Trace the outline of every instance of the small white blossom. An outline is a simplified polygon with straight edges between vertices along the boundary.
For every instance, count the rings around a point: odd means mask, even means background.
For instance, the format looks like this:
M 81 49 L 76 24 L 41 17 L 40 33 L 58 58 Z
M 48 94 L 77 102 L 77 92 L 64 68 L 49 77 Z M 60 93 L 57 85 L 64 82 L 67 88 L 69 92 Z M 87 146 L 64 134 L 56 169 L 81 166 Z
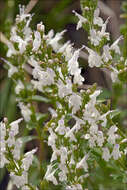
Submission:
M 91 29 L 90 32 L 89 40 L 91 41 L 91 44 L 95 45 L 93 46 L 98 46 L 101 40 L 101 39 L 96 30 L 95 29 Z
M 115 52 L 116 54 L 120 54 L 120 49 L 118 45 L 119 41 L 123 39 L 123 36 L 121 36 L 110 46 L 110 50 L 116 51 Z
M 77 94 L 72 94 L 69 98 L 69 107 L 72 107 L 72 112 L 75 113 L 79 110 L 82 103 L 81 100 L 81 96 L 80 96 Z
M 15 88 L 16 95 L 17 94 L 19 94 L 22 89 L 23 91 L 24 87 L 24 86 L 21 80 L 18 80 L 17 84 Z
M 9 64 L 9 68 L 10 67 L 8 71 L 8 77 L 11 78 L 14 73 L 18 73 L 18 71 L 17 67 L 16 67 L 11 64 Z
M 71 75 L 75 75 L 75 74 L 77 71 L 79 65 L 77 60 L 78 60 L 80 49 L 79 49 L 75 51 L 72 57 L 68 62 L 68 71 L 69 71 Z
M 112 144 L 115 144 L 115 142 L 117 135 L 114 133 L 116 132 L 118 128 L 114 125 L 110 127 L 110 130 L 109 128 L 107 135 L 108 133 L 108 137 L 107 141 Z
M 61 147 L 60 150 L 60 154 L 61 164 L 65 164 L 67 159 L 68 151 L 67 153 L 67 148 L 65 147 Z
M 58 88 L 58 94 L 60 98 L 64 98 L 63 97 L 68 95 L 72 93 L 72 84 L 71 80 L 67 79 L 69 80 L 66 80 L 66 84 L 65 84 L 59 79 L 57 84 Z
M 24 119 L 21 118 L 17 120 L 10 123 L 11 128 L 10 129 L 9 134 L 13 135 L 14 136 L 18 134 L 19 132 L 19 123 Z
M 39 49 L 39 48 L 41 44 L 41 37 L 40 32 L 36 31 L 34 33 L 35 38 L 33 42 L 33 49 L 31 50 L 36 51 Z
M 6 55 L 7 57 L 11 57 L 12 55 L 16 55 L 17 53 L 17 52 L 14 47 L 12 43 L 10 41 L 8 44 L 8 50 Z
M 55 128 L 55 132 L 57 132 L 61 135 L 64 135 L 66 133 L 67 129 L 67 128 L 64 123 L 64 118 L 62 118 L 58 121 L 58 125 L 56 129 Z
M 72 12 L 77 16 L 79 20 L 76 28 L 77 30 L 81 28 L 82 26 L 82 24 L 84 24 L 88 22 L 88 20 L 79 14 L 75 11 L 73 10 Z
M 6 127 L 4 122 L 0 122 L 0 142 L 2 139 L 3 141 L 6 135 Z
M 70 41 L 68 41 L 63 45 L 62 45 L 58 51 L 58 52 L 63 53 L 65 52 L 67 47 L 70 45 Z
M 60 173 L 59 171 L 58 177 L 59 175 L 59 179 L 61 182 L 66 181 L 67 181 L 67 177 L 65 172 L 61 171 Z
M 68 44 L 68 45 L 63 53 L 63 54 L 65 57 L 66 61 L 69 61 L 73 55 L 73 49 L 72 44 Z
M 58 185 L 58 183 L 54 175 L 56 171 L 55 169 L 52 173 L 52 166 L 49 165 L 47 169 L 46 173 L 44 177 L 47 181 L 49 181 L 53 182 L 54 185 Z
M 45 27 L 41 21 L 38 25 L 37 23 L 37 30 L 41 32 L 44 32 L 45 28 Z
M 28 171 L 29 168 L 32 163 L 33 159 L 33 156 L 34 154 L 37 150 L 37 148 L 33 149 L 33 150 L 26 153 L 25 154 L 23 159 L 22 160 L 22 168 L 26 171 Z
M 103 63 L 101 56 L 99 56 L 96 52 L 91 49 L 87 47 L 85 47 L 89 54 L 88 60 L 89 66 L 90 68 L 91 66 L 91 68 L 95 66 L 95 67 L 99 67 L 104 64 Z
M 110 50 L 109 45 L 105 45 L 103 48 L 103 52 L 102 57 L 105 63 L 106 62 L 107 64 L 108 61 L 112 59 L 112 57 L 110 53 Z
M 104 138 L 103 133 L 102 131 L 98 131 L 97 138 L 97 142 L 98 146 L 102 147 L 104 142 Z
M 22 146 L 22 141 L 19 137 L 15 142 L 15 144 L 14 148 L 12 152 L 15 159 L 18 160 L 20 159 L 20 149 Z
M 1 151 L 1 148 L 0 150 L 0 168 L 3 168 L 5 165 L 6 163 L 7 165 L 8 161 L 5 156 L 4 154 L 5 153 Z
M 59 33 L 56 33 L 55 37 L 53 38 L 48 39 L 47 42 L 48 44 L 52 46 L 53 49 L 56 53 L 60 48 L 61 47 L 59 43 L 59 42 L 62 38 L 63 34 L 67 31 L 65 30 Z
M 107 163 L 111 157 L 109 149 L 106 147 L 104 148 L 103 149 L 103 153 L 102 157 Z
M 108 41 L 110 39 L 109 34 L 110 33 L 106 32 L 106 28 L 109 20 L 109 17 L 108 17 L 104 24 L 102 26 L 101 31 L 98 31 L 98 34 L 100 37 L 101 38 L 105 37 Z
M 25 6 L 23 5 L 19 5 L 19 10 L 20 14 L 18 16 L 18 21 L 20 21 L 20 22 L 27 18 L 27 17 L 31 17 L 31 14 L 26 14 L 25 11 Z
M 94 20 L 93 21 L 94 25 L 97 25 L 101 27 L 103 25 L 103 21 L 101 17 L 99 17 L 100 11 L 98 7 L 94 12 Z
M 49 128 L 50 136 L 49 134 L 48 141 L 48 145 L 52 147 L 53 150 L 56 149 L 56 145 L 55 144 L 57 137 L 56 135 L 51 128 Z
M 115 144 L 113 150 L 111 154 L 113 156 L 114 160 L 118 160 L 119 158 L 120 156 L 121 158 L 121 154 L 119 150 L 119 144 Z
M 82 158 L 80 162 L 77 163 L 76 168 L 84 168 L 85 171 L 88 171 L 88 165 L 86 161 L 87 160 L 89 155 L 88 154 L 86 155 Z
M 21 112 L 26 122 L 28 122 L 30 119 L 30 117 L 32 113 L 28 106 L 29 105 L 25 105 L 21 102 L 19 102 L 19 106 L 21 110 Z
M 82 85 L 83 81 L 85 80 L 81 75 L 81 69 L 78 68 L 76 74 L 75 72 L 74 79 L 73 80 L 74 84 Z
M 119 74 L 118 70 L 112 67 L 113 71 L 111 72 L 111 76 L 112 82 L 118 82 L 119 81 L 118 76 L 118 72 Z
M 13 184 L 14 184 L 19 188 L 23 186 L 28 183 L 28 173 L 24 171 L 23 171 L 21 176 L 15 175 L 12 171 L 10 174 L 11 180 L 12 178 Z

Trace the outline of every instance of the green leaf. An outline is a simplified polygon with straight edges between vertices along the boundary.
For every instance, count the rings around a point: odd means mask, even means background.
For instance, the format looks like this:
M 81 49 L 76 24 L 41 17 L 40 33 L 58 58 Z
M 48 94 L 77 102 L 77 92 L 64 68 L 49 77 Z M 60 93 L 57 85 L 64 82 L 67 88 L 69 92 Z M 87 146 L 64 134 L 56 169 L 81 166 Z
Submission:
M 117 115 L 121 114 L 121 111 L 119 110 L 115 110 L 110 113 L 111 117 L 112 118 L 116 116 Z
M 37 139 L 37 136 L 23 136 L 25 137 L 21 137 L 22 142 L 25 143 L 26 143 L 35 139 Z
M 41 102 L 50 103 L 48 102 L 52 101 L 47 98 L 42 96 L 37 95 L 33 95 L 30 99 L 31 100 Z

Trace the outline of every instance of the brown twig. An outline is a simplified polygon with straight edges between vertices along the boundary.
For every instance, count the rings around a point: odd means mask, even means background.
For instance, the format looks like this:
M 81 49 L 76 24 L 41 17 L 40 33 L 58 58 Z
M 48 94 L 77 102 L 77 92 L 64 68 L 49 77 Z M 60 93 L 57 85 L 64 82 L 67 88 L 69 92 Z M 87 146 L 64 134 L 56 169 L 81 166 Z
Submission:
M 39 0 L 31 0 L 26 7 L 25 12 L 25 14 L 27 14 L 31 11 L 38 1 Z

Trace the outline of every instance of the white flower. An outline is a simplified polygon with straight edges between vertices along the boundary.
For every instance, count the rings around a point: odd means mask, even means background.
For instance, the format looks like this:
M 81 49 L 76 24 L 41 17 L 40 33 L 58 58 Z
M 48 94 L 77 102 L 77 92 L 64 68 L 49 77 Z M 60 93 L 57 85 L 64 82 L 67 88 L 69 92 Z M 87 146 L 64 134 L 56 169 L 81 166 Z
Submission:
M 119 150 L 119 144 L 115 144 L 113 150 L 111 154 L 113 156 L 114 160 L 118 160 L 119 158 L 120 156 L 121 158 L 121 154 Z
M 12 55 L 16 55 L 17 53 L 17 52 L 14 47 L 12 43 L 10 42 L 6 45 L 8 45 L 8 50 L 6 55 L 8 56 L 6 57 L 11 57 Z
M 2 168 L 6 165 L 5 164 L 9 163 L 4 154 L 5 153 L 1 151 L 1 148 L 0 150 L 0 168 Z
M 63 53 L 63 54 L 65 57 L 66 61 L 69 61 L 73 55 L 73 49 L 72 44 L 68 44 L 68 45 Z
M 49 107 L 48 110 L 51 114 L 53 118 L 54 117 L 57 117 L 57 113 L 53 108 Z
M 101 37 L 100 37 L 95 29 L 91 29 L 90 32 L 89 40 L 91 41 L 91 44 L 95 45 L 93 46 L 98 46 L 101 40 Z
M 111 157 L 109 150 L 107 147 L 103 147 L 105 148 L 101 148 L 103 149 L 103 153 L 102 157 L 107 163 Z
M 22 89 L 23 91 L 24 87 L 24 86 L 21 80 L 18 80 L 17 84 L 15 88 L 16 95 L 17 94 L 19 94 Z
M 92 134 L 93 135 L 98 133 L 98 127 L 96 123 L 93 123 L 90 127 L 90 134 Z
M 61 164 L 65 165 L 64 164 L 66 163 L 68 152 L 67 153 L 67 148 L 62 146 L 61 146 L 60 150 L 60 154 Z
M 54 77 L 56 76 L 54 71 L 50 68 L 47 68 L 46 73 L 45 71 L 44 77 L 41 78 L 45 80 L 44 81 L 45 85 L 49 85 L 54 84 Z
M 59 179 L 61 182 L 66 181 L 67 181 L 67 177 L 65 172 L 62 171 L 58 173 Z
M 77 69 L 79 65 L 77 61 L 79 56 L 79 53 L 81 49 L 79 49 L 75 51 L 72 57 L 68 62 L 68 71 L 69 71 L 71 75 L 75 75 L 75 74 L 77 71 Z
M 88 20 L 79 14 L 75 11 L 74 10 L 71 12 L 75 13 L 75 14 L 78 18 L 79 20 L 77 26 L 76 30 L 77 28 L 77 30 L 81 28 L 82 26 L 82 24 L 84 24 L 88 22 Z
M 82 85 L 83 81 L 85 80 L 81 75 L 81 68 L 80 70 L 78 67 L 77 72 L 75 72 L 74 79 L 73 80 L 74 84 Z
M 103 25 L 103 21 L 101 17 L 99 17 L 100 11 L 98 7 L 94 12 L 94 20 L 93 21 L 94 25 L 102 26 Z
M 9 64 L 9 68 L 10 67 L 8 71 L 8 77 L 11 78 L 14 73 L 18 73 L 18 71 L 17 67 L 16 67 L 11 64 Z
M 110 53 L 110 50 L 109 45 L 105 45 L 103 48 L 103 52 L 102 57 L 105 63 L 106 62 L 107 64 L 108 61 L 112 59 L 112 57 Z
M 64 117 L 63 117 L 58 121 L 58 125 L 56 129 L 55 128 L 55 132 L 57 132 L 61 135 L 64 135 L 66 133 L 67 129 L 64 123 Z
M 117 82 L 119 80 L 118 77 L 118 72 L 119 74 L 118 70 L 112 67 L 113 71 L 111 72 L 111 76 L 112 82 Z
M 20 149 L 22 146 L 22 141 L 19 137 L 15 142 L 15 144 L 14 148 L 12 152 L 15 159 L 18 160 L 20 159 Z
M 50 136 L 49 134 L 48 141 L 48 145 L 52 147 L 53 150 L 57 149 L 56 148 L 55 142 L 57 138 L 56 134 L 55 134 L 51 128 L 49 128 Z
M 2 139 L 3 141 L 6 135 L 6 127 L 4 122 L 0 122 L 0 142 Z
M 70 160 L 69 165 L 74 165 L 75 163 L 73 156 L 74 155 L 71 155 L 71 159 Z
M 15 137 L 19 132 L 19 125 L 18 124 L 22 121 L 22 117 L 21 119 L 19 119 L 11 123 L 10 124 L 11 127 L 9 131 L 9 136 L 6 142 L 7 142 L 9 147 L 12 147 L 10 146 L 15 145 Z
M 85 171 L 88 171 L 88 165 L 86 161 L 87 160 L 89 155 L 88 154 L 86 155 L 82 158 L 80 162 L 77 163 L 76 168 L 84 168 Z
M 70 41 L 68 41 L 63 45 L 62 45 L 58 51 L 58 52 L 63 53 L 65 52 L 67 47 L 70 45 Z
M 56 76 L 55 73 L 51 68 L 47 68 L 47 70 L 46 71 L 40 70 L 40 68 L 39 67 L 35 67 L 33 70 L 33 74 L 32 72 L 34 78 L 39 80 L 39 82 L 38 84 L 38 81 L 37 81 L 34 82 L 33 80 L 32 82 L 35 86 L 36 88 L 36 82 L 37 82 L 37 85 L 40 83 L 40 85 L 41 89 L 44 85 L 45 86 L 49 85 L 54 84 L 54 77 Z
M 96 98 L 100 95 L 101 91 L 102 90 L 95 90 L 93 94 L 90 95 L 91 102 L 92 102 L 94 106 L 96 103 Z
M 58 94 L 60 98 L 63 98 L 64 96 L 68 96 L 66 95 L 72 94 L 72 83 L 70 79 L 66 80 L 66 84 L 65 84 L 59 79 L 57 84 L 58 88 Z
M 25 121 L 28 122 L 30 119 L 30 117 L 32 113 L 28 106 L 29 105 L 25 105 L 21 102 L 19 102 L 19 106 L 21 110 L 21 112 L 23 116 Z
M 11 171 L 10 176 L 14 184 L 19 188 L 23 186 L 28 183 L 28 173 L 25 171 L 23 171 L 21 176 L 16 175 L 12 172 Z
M 107 141 L 112 144 L 115 144 L 115 142 L 117 135 L 114 133 L 116 132 L 118 128 L 114 125 L 110 127 L 110 130 L 109 128 L 107 135 L 108 133 L 108 137 Z
M 49 165 L 47 169 L 46 173 L 44 177 L 47 181 L 49 181 L 53 182 L 54 185 L 58 185 L 58 183 L 54 175 L 54 173 L 55 173 L 57 169 L 52 172 L 52 166 Z
M 37 150 L 37 148 L 33 149 L 33 150 L 26 153 L 25 154 L 23 159 L 22 160 L 22 166 L 21 167 L 26 171 L 28 171 L 29 168 L 32 163 L 33 159 L 33 155 Z
M 102 115 L 101 114 L 99 120 L 100 120 L 104 121 L 100 124 L 104 127 L 105 127 L 107 123 L 107 118 L 106 118 L 109 113 L 111 113 L 111 111 L 108 111 L 108 112 Z
M 69 107 L 72 107 L 72 112 L 75 113 L 79 110 L 82 103 L 81 98 L 82 97 L 77 94 L 72 94 L 69 98 Z
M 96 146 L 95 140 L 96 141 L 97 140 L 97 136 L 95 135 L 94 135 L 90 136 L 91 137 L 87 140 L 89 141 L 89 146 L 93 148 L 95 146 Z
M 110 33 L 106 32 L 106 28 L 109 20 L 109 17 L 108 17 L 104 24 L 102 26 L 101 31 L 98 31 L 98 36 L 99 34 L 100 38 L 105 37 L 108 41 L 110 38 L 109 39 L 109 34 Z
M 17 120 L 10 123 L 11 128 L 10 129 L 9 134 L 13 135 L 14 136 L 18 134 L 19 132 L 19 123 L 24 119 L 21 118 Z
M 33 42 L 33 49 L 31 50 L 36 51 L 39 49 L 39 48 L 41 44 L 41 37 L 40 32 L 36 31 L 34 33 L 35 38 Z
M 47 41 L 48 44 L 51 45 L 54 51 L 57 52 L 60 48 L 59 40 L 61 40 L 63 35 L 66 31 L 66 30 L 63 31 L 59 33 L 56 33 L 55 37 L 53 38 L 51 38 L 48 40 Z
M 104 142 L 104 138 L 103 133 L 102 131 L 98 131 L 97 138 L 97 142 L 98 146 L 102 147 Z
M 102 62 L 101 56 L 99 56 L 96 52 L 91 49 L 87 47 L 85 47 L 89 54 L 88 60 L 89 66 L 90 68 L 91 66 L 91 68 L 95 66 L 96 67 L 101 67 L 99 66 L 103 65 L 103 60 Z
M 37 23 L 37 30 L 41 32 L 44 32 L 45 28 L 45 27 L 41 21 L 38 25 Z
M 46 39 L 47 45 L 53 37 L 54 35 L 54 30 L 52 28 L 48 33 L 49 34 L 45 35 L 44 36 L 45 41 Z
M 116 54 L 120 54 L 120 49 L 118 45 L 119 41 L 123 39 L 123 36 L 121 36 L 110 46 L 110 50 L 116 51 L 115 52 Z
M 9 137 L 6 142 L 8 145 L 10 147 L 14 145 L 15 145 L 15 137 L 11 134 L 9 134 Z
M 60 155 L 60 151 L 57 149 L 55 149 L 52 154 L 52 158 L 51 156 L 50 162 L 54 162 L 52 161 L 57 160 L 57 156 Z
M 19 51 L 22 55 L 26 49 L 27 41 L 29 39 L 25 39 L 23 40 L 19 35 L 18 37 L 16 30 L 18 29 L 14 26 L 11 31 L 11 36 L 10 40 L 13 42 L 19 43 L 18 44 Z
M 20 15 L 18 15 L 18 19 L 20 22 L 27 18 L 27 17 L 31 17 L 31 15 L 30 14 L 26 14 L 25 11 L 25 6 L 23 5 L 19 5 L 19 9 Z

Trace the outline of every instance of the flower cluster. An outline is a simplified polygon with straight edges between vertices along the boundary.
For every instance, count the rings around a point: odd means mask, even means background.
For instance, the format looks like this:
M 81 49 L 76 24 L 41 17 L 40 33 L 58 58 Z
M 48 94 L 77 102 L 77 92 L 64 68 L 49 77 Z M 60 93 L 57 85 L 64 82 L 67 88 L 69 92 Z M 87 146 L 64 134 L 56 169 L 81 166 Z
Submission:
M 89 36 L 88 38 L 91 45 L 91 48 L 89 48 L 85 46 L 85 48 L 88 52 L 89 53 L 88 60 L 89 67 L 93 67 L 108 68 L 111 72 L 111 76 L 112 82 L 118 82 L 119 80 L 123 82 L 127 82 L 127 77 L 125 73 L 127 72 L 126 61 L 127 60 L 123 57 L 118 44 L 123 38 L 121 35 L 116 41 L 111 44 L 110 43 L 110 35 L 106 30 L 107 25 L 110 19 L 111 18 L 106 18 L 108 19 L 104 22 L 101 17 L 99 17 L 100 12 L 99 8 L 96 8 L 94 11 L 92 21 L 88 19 L 83 17 L 74 11 L 75 15 L 78 17 L 79 21 L 77 27 L 78 30 L 82 25 L 83 24 L 87 23 L 85 24 L 89 25 Z M 84 11 L 88 13 L 88 12 L 92 12 L 91 8 L 86 9 L 85 7 L 84 10 Z M 116 61 L 115 56 L 119 57 L 119 58 L 116 63 Z M 78 27 L 78 26 L 80 22 L 80 27 Z
M 10 172 L 10 176 L 13 183 L 14 184 L 19 188 L 20 188 L 23 190 L 30 190 L 31 188 L 29 187 L 28 178 L 28 171 L 31 165 L 33 160 L 33 156 L 37 149 L 33 149 L 33 150 L 26 153 L 22 156 L 21 154 L 22 142 L 21 138 L 16 138 L 16 137 L 19 132 L 19 123 L 23 120 L 22 118 L 15 121 L 9 124 L 7 124 L 7 121 L 5 117 L 4 121 L 0 122 L 0 168 L 2 168 L 5 166 L 7 167 Z

